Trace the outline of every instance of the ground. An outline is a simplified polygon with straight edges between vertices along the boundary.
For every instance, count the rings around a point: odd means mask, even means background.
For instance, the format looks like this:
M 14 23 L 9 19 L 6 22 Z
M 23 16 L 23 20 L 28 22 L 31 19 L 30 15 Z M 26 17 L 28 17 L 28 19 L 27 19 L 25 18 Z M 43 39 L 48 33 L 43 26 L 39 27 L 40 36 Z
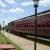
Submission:
M 7 42 L 8 42 L 12 43 L 10 44 L 16 47 L 16 49 L 15 50 L 22 50 L 22 49 L 11 41 L 5 36 L 2 35 L 0 31 L 0 44 L 7 44 Z M 13 50 L 15 49 L 11 49 Z
M 6 32 L 7 31 L 4 31 L 4 35 L 7 37 L 16 44 L 20 46 L 23 50 L 34 50 L 34 42 L 31 41 L 23 38 L 16 35 L 11 34 Z M 50 50 L 50 47 L 46 46 L 42 44 L 37 43 L 37 50 Z M 2 32 L 3 32 L 3 31 L 2 30 Z

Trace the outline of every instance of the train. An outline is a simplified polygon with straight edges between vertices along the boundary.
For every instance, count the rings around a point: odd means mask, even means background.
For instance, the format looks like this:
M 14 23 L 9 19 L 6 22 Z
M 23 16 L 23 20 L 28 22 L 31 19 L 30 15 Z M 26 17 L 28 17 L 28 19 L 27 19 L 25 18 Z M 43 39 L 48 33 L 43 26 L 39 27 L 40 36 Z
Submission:
M 11 32 L 18 32 L 15 34 L 26 35 L 35 35 L 35 14 L 33 15 L 31 15 L 24 18 L 13 21 L 8 23 L 8 30 Z M 37 36 L 45 36 L 50 37 L 50 9 L 39 13 L 37 13 Z

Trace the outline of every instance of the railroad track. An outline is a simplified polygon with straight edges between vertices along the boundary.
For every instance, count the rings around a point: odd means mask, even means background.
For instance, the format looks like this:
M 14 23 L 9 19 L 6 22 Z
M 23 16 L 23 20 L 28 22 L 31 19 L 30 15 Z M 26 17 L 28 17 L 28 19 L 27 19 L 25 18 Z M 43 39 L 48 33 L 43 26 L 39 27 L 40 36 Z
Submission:
M 50 46 L 50 39 L 43 38 L 39 37 L 37 37 L 37 43 L 39 43 L 45 45 Z M 19 36 L 21 37 L 34 42 L 34 36 L 27 35 L 27 37 L 25 36 Z M 20 35 L 15 35 L 18 36 Z
M 39 37 L 36 38 L 39 39 L 50 42 L 50 39 Z M 28 37 L 30 37 L 34 38 L 34 36 L 29 36 L 28 34 Z
M 37 43 L 43 44 L 49 46 L 50 46 L 50 39 L 49 38 L 47 39 L 48 38 L 37 37 Z M 25 36 L 21 36 L 17 34 L 13 33 L 14 34 L 16 35 L 14 36 L 18 36 L 31 41 L 34 41 L 34 36 L 27 35 L 27 37 Z

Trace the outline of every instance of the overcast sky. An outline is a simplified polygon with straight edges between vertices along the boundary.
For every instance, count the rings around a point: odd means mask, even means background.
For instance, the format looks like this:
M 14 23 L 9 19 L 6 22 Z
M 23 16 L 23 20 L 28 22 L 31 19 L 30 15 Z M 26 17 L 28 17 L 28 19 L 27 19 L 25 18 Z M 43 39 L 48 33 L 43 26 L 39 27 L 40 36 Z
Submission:
M 10 22 L 14 20 L 16 20 L 29 16 L 34 14 L 35 12 L 33 5 L 33 1 L 31 0 L 0 0 L 0 24 L 3 25 L 3 21 L 2 23 L 3 19 L 5 21 L 5 25 L 6 25 Z M 38 9 L 38 13 L 46 10 L 50 9 L 50 0 L 40 0 L 39 6 Z

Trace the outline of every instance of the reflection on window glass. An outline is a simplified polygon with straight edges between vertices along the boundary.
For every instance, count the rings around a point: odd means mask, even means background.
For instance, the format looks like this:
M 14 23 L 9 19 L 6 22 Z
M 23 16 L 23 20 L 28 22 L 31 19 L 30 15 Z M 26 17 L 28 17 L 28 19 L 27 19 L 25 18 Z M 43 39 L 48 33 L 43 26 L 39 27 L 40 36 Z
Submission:
M 42 20 L 42 23 L 45 23 L 45 20 Z
M 38 23 L 41 23 L 41 21 L 38 21 Z

